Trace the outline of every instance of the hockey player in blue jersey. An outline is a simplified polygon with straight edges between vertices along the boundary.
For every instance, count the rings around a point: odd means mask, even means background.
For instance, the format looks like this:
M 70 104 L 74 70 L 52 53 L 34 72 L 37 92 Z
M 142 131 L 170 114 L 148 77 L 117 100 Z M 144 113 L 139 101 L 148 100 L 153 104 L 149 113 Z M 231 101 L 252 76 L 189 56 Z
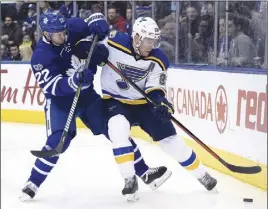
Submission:
M 75 113 L 75 117 L 72 121 L 65 141 L 63 153 L 69 146 L 71 141 L 76 135 L 76 127 L 75 118 L 79 117 L 82 121 L 95 135 L 100 134 L 104 134 L 108 137 L 106 131 L 103 118 L 102 107 L 102 99 L 95 91 L 92 83 L 98 66 L 106 62 L 108 57 L 108 49 L 102 44 L 97 44 L 94 50 L 89 66 L 84 69 L 84 63 L 72 53 L 76 51 L 76 45 L 80 45 L 81 40 L 92 34 L 97 34 L 100 40 L 104 39 L 108 31 L 108 25 L 104 19 L 102 14 L 94 14 L 89 18 L 88 23 L 79 18 L 71 18 L 66 21 L 63 16 L 50 13 L 40 16 L 40 27 L 43 34 L 42 38 L 38 43 L 33 54 L 31 62 L 33 72 L 39 85 L 42 89 L 46 99 L 45 111 L 46 119 L 47 140 L 43 150 L 48 150 L 53 149 L 58 145 L 71 107 L 75 92 L 80 84 L 82 84 L 82 89 Z M 59 160 L 59 156 L 42 158 L 36 159 L 29 178 L 25 186 L 22 191 L 21 200 L 26 201 L 34 197 L 39 187 L 45 180 L 47 176 Z M 136 173 L 147 185 L 155 181 L 153 180 L 159 180 L 155 188 L 163 183 L 162 179 L 163 175 L 167 173 L 166 167 L 150 168 L 146 165 L 137 146 L 134 141 L 130 139 L 132 144 L 135 149 L 135 157 L 136 163 L 135 165 Z M 77 72 L 83 68 L 82 74 Z
M 136 20 L 133 26 L 133 31 L 132 36 L 116 31 L 112 31 L 109 36 L 103 42 L 107 47 L 109 51 L 109 56 L 108 60 L 130 79 L 146 93 L 151 100 L 159 106 L 155 107 L 146 101 L 144 97 L 126 81 L 112 69 L 109 65 L 105 65 L 102 69 L 101 76 L 101 81 L 102 91 L 105 99 L 103 103 L 107 118 L 108 134 L 111 139 L 115 156 L 133 156 L 133 146 L 129 140 L 130 132 L 130 128 L 133 124 L 137 124 L 146 132 L 169 154 L 174 157 L 179 164 L 188 170 L 204 185 L 207 190 L 212 190 L 217 183 L 216 179 L 210 176 L 195 153 L 177 134 L 172 122 L 170 121 L 171 115 L 174 111 L 173 107 L 166 98 L 166 90 L 167 70 L 169 66 L 168 60 L 164 53 L 159 49 L 161 32 L 153 19 L 148 17 L 141 17 Z M 134 201 L 138 199 L 136 193 L 138 189 L 138 183 L 135 174 L 134 161 L 133 157 L 129 157 L 126 161 L 122 162 L 118 161 L 120 171 L 125 180 L 125 186 L 121 192 L 129 200 Z

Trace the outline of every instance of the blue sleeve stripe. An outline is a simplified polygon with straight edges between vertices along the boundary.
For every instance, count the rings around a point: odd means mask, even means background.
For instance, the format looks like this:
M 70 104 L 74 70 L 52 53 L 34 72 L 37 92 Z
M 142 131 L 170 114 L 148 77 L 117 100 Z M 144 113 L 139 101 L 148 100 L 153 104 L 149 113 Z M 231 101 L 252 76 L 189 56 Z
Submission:
M 192 153 L 189 159 L 183 162 L 180 162 L 180 165 L 184 167 L 191 165 L 195 160 L 196 159 L 196 155 L 194 151 L 192 151 Z
M 127 146 L 129 147 L 125 147 L 117 148 L 113 149 L 113 152 L 115 156 L 116 156 L 132 153 L 133 151 L 133 147 L 131 146 Z

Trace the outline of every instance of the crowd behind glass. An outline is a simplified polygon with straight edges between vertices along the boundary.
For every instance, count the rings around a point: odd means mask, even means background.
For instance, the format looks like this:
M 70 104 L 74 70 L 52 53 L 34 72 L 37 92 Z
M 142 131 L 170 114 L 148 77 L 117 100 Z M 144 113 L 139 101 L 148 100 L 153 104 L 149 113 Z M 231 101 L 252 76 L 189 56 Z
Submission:
M 143 16 L 149 16 L 154 18 L 158 24 L 160 28 L 162 36 L 162 42 L 161 47 L 168 57 L 171 63 L 178 64 L 210 65 L 215 66 L 251 68 L 268 68 L 268 5 L 267 1 L 234 1 L 230 2 L 220 1 L 128 1 L 57 1 L 50 2 L 46 1 L 16 1 L 1 4 L 1 61 L 29 61 L 37 42 L 41 35 L 38 29 L 38 21 L 41 14 L 49 12 L 59 13 L 63 14 L 66 18 L 75 17 L 86 18 L 93 13 L 100 12 L 106 16 L 111 30 L 114 29 L 130 34 L 133 22 L 137 18 Z

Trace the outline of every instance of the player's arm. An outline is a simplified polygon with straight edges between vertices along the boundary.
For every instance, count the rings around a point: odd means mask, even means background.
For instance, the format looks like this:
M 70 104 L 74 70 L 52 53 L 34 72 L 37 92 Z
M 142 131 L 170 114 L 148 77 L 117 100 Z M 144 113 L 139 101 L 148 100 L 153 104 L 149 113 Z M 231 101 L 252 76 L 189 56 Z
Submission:
M 105 45 L 101 43 L 97 43 L 93 51 L 91 59 L 89 64 L 89 68 L 95 73 L 97 69 L 97 66 L 101 66 L 100 67 L 104 66 L 107 62 L 109 56 L 109 52 L 108 49 Z M 88 39 L 82 39 L 76 43 L 73 52 L 73 54 L 79 58 L 80 59 L 87 59 L 88 54 L 92 44 L 92 41 Z
M 90 35 L 98 35 L 98 37 L 99 41 L 100 41 L 104 40 L 107 35 L 108 35 L 109 31 L 109 26 L 102 13 L 95 13 L 91 15 L 84 21 L 87 23 L 87 24 Z
M 94 76 L 90 69 L 86 69 L 80 74 L 76 72 L 69 76 L 65 76 L 60 73 L 64 71 L 61 70 L 57 64 L 58 62 L 53 57 L 47 54 L 44 60 L 44 52 L 36 52 L 32 58 L 31 63 L 32 69 L 39 85 L 42 89 L 45 94 L 50 94 L 56 96 L 66 96 L 71 95 L 77 90 L 78 86 L 81 82 L 84 89 L 89 87 L 92 84 Z
M 91 35 L 98 35 L 98 40 L 101 41 L 105 38 L 109 31 L 109 26 L 105 19 L 104 18 L 103 14 L 99 13 L 94 13 L 86 19 L 84 20 L 80 18 L 75 18 L 77 17 L 70 18 L 66 21 L 68 25 L 69 31 L 68 39 L 72 45 L 73 46 L 74 46 L 76 42 L 87 37 Z
M 170 104 L 166 98 L 166 89 L 167 73 L 167 69 L 169 65 L 168 60 L 164 54 L 160 54 L 160 56 L 150 58 L 152 59 L 152 64 L 153 66 L 149 74 L 148 74 L 144 90 L 148 97 L 158 105 L 157 107 L 152 107 L 152 109 L 157 118 L 163 121 L 166 121 L 170 119 L 171 115 L 174 111 L 172 104 Z

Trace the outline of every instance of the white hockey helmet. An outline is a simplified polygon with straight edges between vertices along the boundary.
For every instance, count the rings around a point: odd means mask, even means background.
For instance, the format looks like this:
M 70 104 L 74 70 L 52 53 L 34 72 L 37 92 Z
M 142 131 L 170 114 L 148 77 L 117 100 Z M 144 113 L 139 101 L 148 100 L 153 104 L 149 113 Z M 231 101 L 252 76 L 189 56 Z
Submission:
M 160 38 L 161 32 L 157 24 L 152 18 L 148 17 L 139 17 L 134 23 L 132 32 L 132 36 L 133 40 L 134 38 L 138 33 L 140 39 L 138 43 L 134 43 L 134 44 L 136 48 L 135 50 L 139 53 L 138 51 L 138 47 L 139 47 L 142 41 L 146 44 L 148 44 L 153 48 L 157 48 L 159 47 L 161 43 Z

